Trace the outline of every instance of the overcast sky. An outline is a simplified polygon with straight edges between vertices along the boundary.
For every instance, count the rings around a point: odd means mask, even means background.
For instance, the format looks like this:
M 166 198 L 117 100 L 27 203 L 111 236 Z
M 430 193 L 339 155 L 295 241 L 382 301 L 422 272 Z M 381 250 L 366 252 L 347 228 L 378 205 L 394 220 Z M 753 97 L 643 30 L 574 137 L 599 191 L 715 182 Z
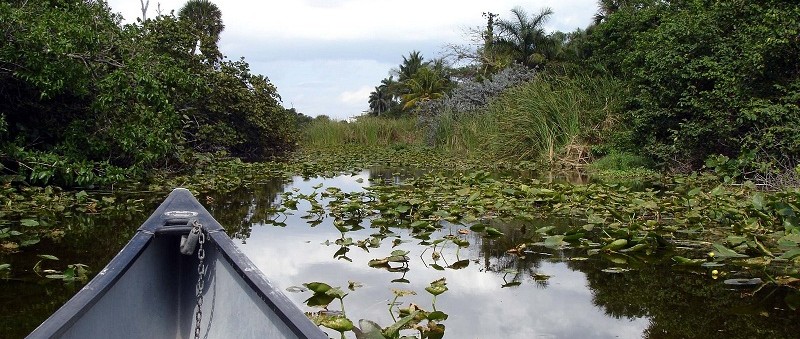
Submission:
M 333 118 L 342 119 L 362 114 L 368 107 L 368 95 L 411 50 L 418 50 L 428 60 L 440 56 L 448 44 L 465 44 L 469 42 L 467 30 L 485 25 L 482 12 L 496 12 L 502 18 L 510 18 L 510 9 L 519 5 L 530 13 L 535 13 L 546 7 L 553 9 L 554 14 L 545 26 L 549 30 L 571 31 L 588 26 L 597 8 L 596 0 L 542 0 L 534 1 L 512 0 L 475 1 L 463 0 L 295 0 L 271 1 L 213 0 L 220 8 L 225 26 L 220 43 L 220 51 L 230 59 L 246 58 L 253 73 L 265 75 L 276 85 L 284 106 L 311 116 L 324 114 Z M 141 16 L 140 0 L 107 0 L 113 11 L 121 13 L 128 23 Z M 164 15 L 181 7 L 186 0 L 149 0 L 148 17 L 156 17 L 159 5 Z

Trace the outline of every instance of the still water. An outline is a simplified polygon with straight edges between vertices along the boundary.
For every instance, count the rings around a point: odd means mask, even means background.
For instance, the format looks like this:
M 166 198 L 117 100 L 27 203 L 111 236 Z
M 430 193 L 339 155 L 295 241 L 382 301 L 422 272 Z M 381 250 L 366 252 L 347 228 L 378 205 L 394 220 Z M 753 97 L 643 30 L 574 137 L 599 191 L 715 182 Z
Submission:
M 371 180 L 400 181 L 401 177 L 390 172 L 374 170 L 328 178 L 294 178 L 251 185 L 230 194 L 199 197 L 251 260 L 304 311 L 312 312 L 320 310 L 304 305 L 312 292 L 301 291 L 302 284 L 317 281 L 340 287 L 349 294 L 343 299 L 347 317 L 357 325 L 359 319 L 367 319 L 386 327 L 394 323 L 398 309 L 388 307 L 395 296 L 392 289 L 416 292 L 396 299 L 401 308 L 413 303 L 428 311 L 433 309 L 433 297 L 424 289 L 434 280 L 446 278 L 448 290 L 436 298 L 435 309 L 447 313 L 445 338 L 796 338 L 800 330 L 797 313 L 786 306 L 784 300 L 794 292 L 786 288 L 733 289 L 714 279 L 704 270 L 679 270 L 672 265 L 669 253 L 630 262 L 619 262 L 619 258 L 587 257 L 585 251 L 531 247 L 517 253 L 507 252 L 525 241 L 525 233 L 532 229 L 572 222 L 564 219 L 540 220 L 536 224 L 516 223 L 496 224 L 506 235 L 492 240 L 465 231 L 464 225 L 449 224 L 432 234 L 428 243 L 422 243 L 405 229 L 396 229 L 375 248 L 356 246 L 358 241 L 371 239 L 377 232 L 367 217 L 354 231 L 340 232 L 329 217 L 312 224 L 304 217 L 311 205 L 303 200 L 297 206 L 298 210 L 276 215 L 273 209 L 281 205 L 281 192 L 311 194 L 334 186 L 345 192 L 361 191 L 370 185 Z M 41 283 L 35 279 L 17 279 L 0 282 L 1 338 L 23 337 L 78 290 L 79 286 L 66 286 L 58 282 Z M 66 263 L 86 263 L 97 272 L 120 249 L 149 212 L 142 215 L 80 220 L 80 225 L 89 231 L 68 234 L 60 243 L 43 243 Z M 390 267 L 370 267 L 370 260 L 389 257 L 396 250 L 408 251 L 407 267 L 395 263 Z M 450 241 L 434 248 L 429 242 L 460 232 L 471 245 L 460 249 Z M 12 257 L 14 267 L 34 266 L 36 258 Z M 328 306 L 330 310 L 341 310 L 336 300 Z M 338 333 L 328 329 L 329 336 L 338 338 Z

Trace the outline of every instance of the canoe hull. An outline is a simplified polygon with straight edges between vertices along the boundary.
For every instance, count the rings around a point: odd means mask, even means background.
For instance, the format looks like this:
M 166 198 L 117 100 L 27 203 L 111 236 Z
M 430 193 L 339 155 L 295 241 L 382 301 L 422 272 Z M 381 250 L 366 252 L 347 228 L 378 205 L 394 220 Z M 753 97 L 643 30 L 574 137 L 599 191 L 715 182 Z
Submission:
M 198 277 L 197 268 L 199 262 L 196 255 L 188 256 L 179 253 L 180 235 L 187 233 L 189 228 L 169 216 L 171 211 L 194 212 L 209 234 L 205 246 L 207 271 L 204 282 L 201 333 L 202 338 L 327 338 L 281 291 L 272 285 L 247 257 L 242 254 L 221 227 L 187 190 L 176 189 L 139 230 L 133 238 L 107 266 L 75 296 L 31 334 L 28 338 L 194 338 L 196 303 L 195 291 Z

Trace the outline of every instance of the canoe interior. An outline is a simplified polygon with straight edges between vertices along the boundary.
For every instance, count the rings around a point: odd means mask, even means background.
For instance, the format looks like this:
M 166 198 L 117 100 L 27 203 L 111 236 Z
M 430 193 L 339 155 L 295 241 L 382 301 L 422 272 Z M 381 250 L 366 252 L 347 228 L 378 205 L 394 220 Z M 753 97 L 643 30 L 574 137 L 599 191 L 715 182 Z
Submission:
M 162 216 L 165 211 L 199 211 L 198 219 L 209 232 L 205 245 L 207 271 L 204 285 L 201 330 L 201 338 L 327 338 L 282 292 L 269 283 L 253 263 L 240 252 L 218 224 L 187 190 L 176 189 L 115 258 L 75 296 L 31 334 L 29 338 L 194 338 L 196 299 L 195 294 L 198 277 L 198 263 L 197 252 L 191 256 L 182 255 L 179 250 L 181 232 L 163 227 L 166 223 Z

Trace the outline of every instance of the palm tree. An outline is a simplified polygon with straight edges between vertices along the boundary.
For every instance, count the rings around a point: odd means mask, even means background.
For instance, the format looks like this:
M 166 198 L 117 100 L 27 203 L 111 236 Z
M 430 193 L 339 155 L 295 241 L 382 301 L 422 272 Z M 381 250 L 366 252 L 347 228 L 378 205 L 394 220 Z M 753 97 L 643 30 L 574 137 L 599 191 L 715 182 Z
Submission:
M 412 51 L 407 58 L 403 55 L 403 61 L 400 66 L 398 73 L 398 82 L 405 82 L 413 77 L 423 66 L 424 59 L 419 51 Z
M 435 70 L 426 66 L 424 66 L 415 73 L 413 77 L 405 82 L 408 92 L 402 96 L 404 110 L 413 108 L 425 101 L 437 99 L 443 97 L 447 90 L 449 85 L 447 79 L 445 78 Z
M 500 32 L 499 36 L 495 38 L 494 45 L 499 49 L 506 52 L 516 61 L 521 63 L 526 66 L 531 67 L 539 66 L 545 61 L 548 48 L 550 41 L 544 30 L 543 25 L 554 12 L 549 8 L 546 8 L 536 15 L 530 16 L 520 7 L 516 7 L 510 11 L 514 14 L 513 20 L 498 20 L 494 22 Z
M 218 6 L 208 0 L 188 0 L 179 11 L 178 16 L 181 20 L 187 20 L 194 31 L 196 35 L 196 42 L 192 50 L 192 54 L 196 53 L 198 46 L 203 55 L 211 61 L 216 61 L 222 58 L 217 46 L 221 34 L 224 29 L 221 12 Z

